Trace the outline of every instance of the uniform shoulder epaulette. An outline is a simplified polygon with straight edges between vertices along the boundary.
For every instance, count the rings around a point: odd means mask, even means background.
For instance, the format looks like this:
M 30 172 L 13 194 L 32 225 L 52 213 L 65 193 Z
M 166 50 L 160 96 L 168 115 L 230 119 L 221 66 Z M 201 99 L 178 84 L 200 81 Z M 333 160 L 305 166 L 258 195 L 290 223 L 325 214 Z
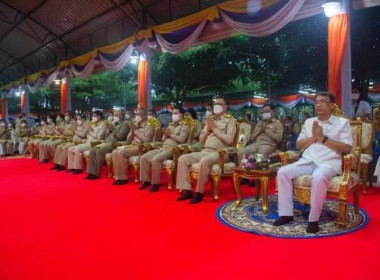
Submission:
M 214 120 L 216 119 L 216 115 L 211 115 L 210 118 Z
M 224 117 L 227 118 L 236 120 L 236 118 L 234 118 L 234 116 L 230 114 L 225 114 Z

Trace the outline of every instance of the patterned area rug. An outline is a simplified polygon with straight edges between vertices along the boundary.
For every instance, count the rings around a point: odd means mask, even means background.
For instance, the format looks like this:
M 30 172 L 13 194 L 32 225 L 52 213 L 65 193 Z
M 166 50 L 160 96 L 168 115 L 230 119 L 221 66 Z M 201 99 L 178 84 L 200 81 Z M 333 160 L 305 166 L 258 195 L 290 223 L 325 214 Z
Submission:
M 217 209 L 217 217 L 223 223 L 235 229 L 258 234 L 281 238 L 306 238 L 329 237 L 354 232 L 364 227 L 369 221 L 368 215 L 361 209 L 359 209 L 359 215 L 353 215 L 353 205 L 348 204 L 348 224 L 346 229 L 337 228 L 336 222 L 338 215 L 338 202 L 335 200 L 326 200 L 319 223 L 320 231 L 315 234 L 306 233 L 309 209 L 302 204 L 294 200 L 294 221 L 286 225 L 278 227 L 271 226 L 278 217 L 277 210 L 277 196 L 273 195 L 268 197 L 268 215 L 264 215 L 262 211 L 262 200 L 257 201 L 253 198 L 247 198 L 242 200 L 241 204 L 237 209 L 235 206 L 235 201 L 231 201 L 224 204 Z

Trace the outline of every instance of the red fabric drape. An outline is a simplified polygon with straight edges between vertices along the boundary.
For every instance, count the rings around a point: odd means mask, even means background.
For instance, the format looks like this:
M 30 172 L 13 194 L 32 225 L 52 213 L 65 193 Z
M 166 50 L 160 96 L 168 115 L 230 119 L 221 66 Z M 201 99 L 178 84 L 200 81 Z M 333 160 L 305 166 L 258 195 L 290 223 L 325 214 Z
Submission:
M 293 94 L 295 95 L 282 96 L 275 98 L 278 100 L 282 102 L 286 102 L 286 103 L 294 101 L 298 98 L 299 98 L 299 95 L 297 94 Z
M 62 80 L 61 87 L 61 114 L 65 114 L 67 110 L 67 83 Z
M 21 109 L 21 112 L 24 112 L 25 106 L 26 97 L 25 94 L 27 93 L 22 93 L 20 98 L 20 102 L 21 106 L 20 105 Z
M 346 44 L 348 32 L 349 24 L 349 18 L 347 14 L 341 14 L 330 18 L 328 25 L 328 90 L 335 95 L 337 105 L 341 106 L 342 93 L 341 78 L 341 69 L 344 55 L 346 48 Z
M 147 82 L 148 61 L 143 59 L 141 59 L 139 63 L 138 72 L 138 103 L 140 107 L 146 110 L 147 108 L 147 98 L 146 94 Z
M 1 103 L 1 118 L 5 118 L 6 110 L 7 103 L 7 99 L 6 98 L 2 98 Z

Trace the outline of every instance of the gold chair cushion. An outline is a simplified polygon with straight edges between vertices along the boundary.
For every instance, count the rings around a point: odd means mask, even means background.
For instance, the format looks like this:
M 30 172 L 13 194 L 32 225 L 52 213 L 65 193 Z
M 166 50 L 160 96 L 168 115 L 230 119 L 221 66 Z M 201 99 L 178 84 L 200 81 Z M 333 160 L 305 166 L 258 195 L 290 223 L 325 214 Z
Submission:
M 175 162 L 173 160 L 169 159 L 168 159 L 164 161 L 163 164 L 163 168 L 174 168 L 175 166 Z
M 363 122 L 362 125 L 362 140 L 361 147 L 364 148 L 371 144 L 370 142 L 372 135 L 372 123 Z
M 137 164 L 135 163 L 139 164 L 140 158 L 140 156 L 138 155 L 134 155 L 136 156 L 131 156 L 129 159 L 129 163 L 135 165 L 133 164 Z
M 311 186 L 311 175 L 301 175 L 293 180 L 293 186 L 301 187 L 304 188 L 310 188 Z M 334 192 L 338 192 L 339 191 L 339 187 L 342 179 L 342 175 L 338 176 L 336 176 L 329 179 L 329 182 L 328 191 Z M 359 178 L 358 174 L 352 171 L 351 170 L 349 189 L 350 189 L 356 184 L 359 182 Z
M 232 174 L 233 172 L 233 168 L 237 167 L 236 166 L 234 162 L 228 162 L 224 164 L 224 174 Z M 219 164 L 213 164 L 211 168 L 210 176 L 211 175 L 221 175 L 222 173 Z M 191 171 L 194 171 L 199 172 L 200 168 L 199 167 L 199 163 L 193 163 L 191 167 Z
M 363 163 L 367 164 L 371 162 L 373 159 L 373 157 L 369 154 L 361 154 L 361 158 L 360 162 Z

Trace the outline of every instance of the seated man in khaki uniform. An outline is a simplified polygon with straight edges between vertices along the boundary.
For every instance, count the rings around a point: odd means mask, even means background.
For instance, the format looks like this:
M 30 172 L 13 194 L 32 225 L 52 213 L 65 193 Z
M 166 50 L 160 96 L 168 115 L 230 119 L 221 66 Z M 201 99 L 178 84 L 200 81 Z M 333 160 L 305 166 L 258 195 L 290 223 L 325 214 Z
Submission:
M 265 104 L 262 109 L 262 120 L 258 122 L 253 132 L 252 139 L 256 142 L 247 146 L 239 151 L 238 154 L 239 162 L 240 162 L 244 154 L 257 153 L 264 154 L 266 153 L 268 155 L 275 151 L 278 144 L 282 141 L 283 137 L 283 127 L 282 123 L 274 118 L 274 106 L 270 104 Z
M 90 149 L 89 158 L 87 169 L 88 176 L 86 178 L 90 180 L 96 179 L 100 176 L 100 172 L 105 160 L 105 155 L 111 152 L 113 143 L 125 140 L 128 134 L 129 130 L 128 123 L 124 120 L 125 116 L 124 111 L 120 110 L 115 110 L 113 114 L 113 122 L 107 124 L 107 128 L 110 132 L 104 143 L 100 144 L 95 147 Z
M 23 154 L 26 148 L 27 144 L 30 139 L 31 133 L 31 131 L 27 124 L 27 120 L 26 119 L 22 119 L 19 126 L 17 126 L 17 122 L 16 121 L 15 138 L 15 150 L 19 150 L 17 151 L 21 154 Z M 20 150 L 17 149 L 21 148 L 20 149 Z
M 50 143 L 54 141 L 55 140 L 49 139 L 45 140 L 43 140 L 38 144 L 39 154 L 39 158 L 41 163 L 47 163 L 49 151 L 48 151 Z M 54 116 L 52 115 L 50 115 L 47 119 L 49 133 L 47 134 L 50 136 L 56 136 L 60 135 L 60 132 L 56 129 L 59 127 L 55 125 L 54 120 Z M 60 122 L 58 119 L 58 126 Z
M 202 201 L 204 188 L 208 180 L 210 172 L 210 167 L 219 161 L 219 156 L 218 149 L 224 148 L 232 145 L 236 132 L 236 120 L 230 115 L 226 113 L 228 107 L 227 100 L 222 97 L 217 97 L 214 103 L 213 109 L 214 115 L 206 119 L 206 124 L 200 136 L 200 142 L 205 144 L 201 152 L 194 152 L 180 156 L 178 161 L 177 178 L 176 188 L 184 191 L 182 195 L 176 200 L 179 201 L 190 199 L 190 204 L 198 203 Z M 193 196 L 190 174 L 190 169 L 192 164 L 198 162 L 200 163 L 199 172 L 199 178 L 197 183 L 195 196 Z
M 87 136 L 88 126 L 89 126 L 86 122 L 86 117 L 84 114 L 80 116 L 77 116 L 76 125 L 77 126 L 67 127 L 72 131 L 73 137 L 72 142 L 70 142 L 64 143 L 58 146 L 54 156 L 54 162 L 55 166 L 52 168 L 62 172 L 65 168 L 67 161 L 69 148 L 75 146 L 75 142 L 85 140 Z
M 12 153 L 11 150 L 10 146 L 8 142 L 11 138 L 11 134 L 6 122 L 4 119 L 1 119 L 0 122 L 0 137 L 1 151 L 2 149 L 0 156 L 5 156 Z M 13 149 L 13 144 L 12 147 Z
M 149 191 L 154 192 L 158 191 L 160 186 L 160 181 L 162 169 L 162 163 L 167 159 L 172 157 L 173 153 L 172 148 L 187 141 L 190 131 L 190 127 L 182 122 L 183 117 L 185 112 L 183 108 L 181 107 L 173 109 L 172 119 L 173 121 L 167 128 L 163 128 L 162 131 L 163 136 L 162 139 L 164 147 L 152 150 L 141 156 L 140 161 L 140 180 L 144 182 L 140 188 L 141 190 L 152 184 L 152 186 Z M 152 169 L 152 178 L 150 181 L 150 169 Z
M 82 125 L 85 125 L 86 129 L 86 136 L 87 140 L 86 143 L 80 144 L 69 148 L 68 153 L 68 171 L 74 174 L 79 174 L 82 172 L 83 164 L 83 153 L 86 151 L 91 149 L 91 142 L 96 141 L 101 141 L 105 139 L 106 131 L 106 127 L 102 119 L 103 113 L 99 110 L 95 110 L 92 115 L 92 122 L 88 125 L 81 120 Z
M 131 156 L 139 154 L 139 150 L 138 146 L 143 143 L 151 142 L 154 134 L 154 130 L 152 126 L 147 121 L 147 116 L 145 110 L 139 108 L 136 114 L 135 119 L 135 123 L 131 125 L 129 133 L 127 139 L 127 143 L 131 143 L 128 145 L 119 147 L 112 151 L 112 159 L 114 171 L 114 175 L 115 179 L 114 185 L 120 185 L 128 183 L 128 161 Z

